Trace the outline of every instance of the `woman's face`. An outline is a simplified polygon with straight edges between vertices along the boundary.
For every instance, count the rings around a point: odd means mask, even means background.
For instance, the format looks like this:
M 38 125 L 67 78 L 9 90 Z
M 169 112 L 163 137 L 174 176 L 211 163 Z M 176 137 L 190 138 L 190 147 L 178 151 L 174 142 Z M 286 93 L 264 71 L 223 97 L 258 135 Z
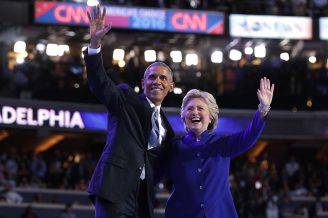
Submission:
M 197 135 L 198 136 L 207 129 L 210 122 L 210 113 L 207 105 L 203 99 L 201 98 L 194 98 L 190 100 L 189 100 L 187 104 L 184 109 L 184 113 L 183 116 L 186 127 L 189 131 L 191 131 Z

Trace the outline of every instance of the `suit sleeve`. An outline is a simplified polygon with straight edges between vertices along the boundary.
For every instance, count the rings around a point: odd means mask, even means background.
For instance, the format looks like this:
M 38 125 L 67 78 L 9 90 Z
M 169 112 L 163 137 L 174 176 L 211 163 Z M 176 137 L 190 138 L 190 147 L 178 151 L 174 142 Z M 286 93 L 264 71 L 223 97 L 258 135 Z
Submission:
M 109 77 L 106 73 L 105 69 L 104 69 L 102 57 L 101 53 L 93 55 L 89 55 L 85 54 L 85 59 L 87 71 L 87 77 L 89 84 L 90 89 L 96 96 L 100 101 L 100 102 L 104 104 L 111 113 L 119 113 L 120 109 L 124 100 L 124 96 L 122 92 Z
M 265 123 L 265 121 L 260 120 L 260 115 L 259 111 L 256 111 L 255 116 L 246 129 L 239 133 L 233 134 L 232 135 L 223 137 L 219 147 L 220 153 L 224 156 L 230 157 L 234 157 L 246 151 L 252 147 L 255 143 L 259 137 L 264 127 Z

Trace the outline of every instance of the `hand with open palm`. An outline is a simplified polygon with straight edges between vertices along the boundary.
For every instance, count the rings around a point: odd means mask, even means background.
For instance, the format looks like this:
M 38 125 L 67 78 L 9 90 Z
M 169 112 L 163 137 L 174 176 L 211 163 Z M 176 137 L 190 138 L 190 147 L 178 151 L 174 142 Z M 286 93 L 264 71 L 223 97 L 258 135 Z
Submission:
M 90 28 L 90 47 L 95 49 L 100 47 L 101 45 L 101 41 L 102 39 L 111 28 L 111 26 L 109 25 L 105 25 L 106 7 L 103 8 L 103 12 L 101 14 L 100 5 L 99 3 L 97 6 L 93 8 L 93 18 L 90 14 L 88 10 L 87 14 L 90 22 L 89 26 Z
M 273 83 L 270 88 L 270 84 L 270 80 L 265 77 L 260 79 L 260 89 L 258 89 L 257 94 L 258 98 L 260 102 L 260 107 L 264 110 L 268 110 L 272 101 L 274 90 L 274 85 Z

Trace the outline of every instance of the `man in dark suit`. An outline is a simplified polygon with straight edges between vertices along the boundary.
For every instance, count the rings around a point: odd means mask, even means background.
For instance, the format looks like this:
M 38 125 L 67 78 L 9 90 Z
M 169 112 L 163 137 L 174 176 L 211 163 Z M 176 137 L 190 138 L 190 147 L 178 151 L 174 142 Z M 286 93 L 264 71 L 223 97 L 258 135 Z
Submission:
M 109 30 L 110 26 L 105 26 L 105 20 L 106 8 L 101 13 L 99 4 L 93 11 L 93 17 L 88 13 L 90 24 L 90 33 L 91 37 L 89 46 L 85 55 L 85 59 L 89 84 L 91 90 L 97 97 L 108 109 L 108 131 L 107 142 L 93 175 L 88 190 L 94 202 L 96 218 L 129 217 L 135 217 L 144 218 L 153 217 L 154 183 L 154 174 L 156 162 L 165 146 L 165 141 L 174 136 L 172 129 L 164 113 L 160 108 L 163 100 L 169 91 L 173 91 L 174 85 L 171 69 L 165 64 L 161 62 L 156 62 L 152 64 L 146 69 L 142 81 L 143 94 L 137 95 L 128 85 L 124 84 L 116 86 L 106 73 L 102 62 L 101 47 L 101 40 Z

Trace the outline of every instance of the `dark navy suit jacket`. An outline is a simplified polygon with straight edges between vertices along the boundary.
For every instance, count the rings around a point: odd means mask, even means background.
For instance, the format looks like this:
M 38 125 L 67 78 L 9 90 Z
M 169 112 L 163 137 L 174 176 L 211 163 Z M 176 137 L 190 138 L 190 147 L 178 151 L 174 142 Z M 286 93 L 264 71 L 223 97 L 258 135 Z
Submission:
M 237 217 L 237 215 L 230 190 L 229 181 L 229 174 L 230 158 L 231 158 L 251 148 L 258 138 L 262 131 L 264 123 L 260 118 L 259 112 L 257 111 L 252 121 L 246 129 L 240 133 L 227 136 L 221 136 L 216 133 L 209 133 L 206 131 L 202 133 L 200 141 L 196 141 L 195 135 L 191 133 L 179 138 L 174 139 L 172 149 L 168 156 L 169 161 L 168 174 L 174 185 L 174 189 L 167 203 L 165 214 L 166 218 L 221 218 L 232 218 Z
M 125 200 L 129 193 L 136 189 L 143 167 L 145 164 L 147 186 L 149 209 L 151 216 L 153 216 L 153 205 L 154 193 L 153 189 L 154 185 L 154 165 L 158 158 L 164 146 L 163 145 L 150 150 L 147 150 L 149 134 L 151 130 L 151 108 L 144 94 L 137 95 L 128 85 L 124 84 L 116 86 L 106 73 L 104 68 L 101 53 L 94 55 L 85 55 L 85 59 L 87 70 L 87 76 L 89 84 L 91 90 L 106 107 L 108 110 L 108 119 L 107 142 L 102 154 L 95 169 L 88 188 L 88 192 L 93 196 L 95 195 L 115 203 L 119 203 Z M 172 129 L 162 110 L 161 116 L 167 131 L 166 139 L 162 144 L 174 136 Z

